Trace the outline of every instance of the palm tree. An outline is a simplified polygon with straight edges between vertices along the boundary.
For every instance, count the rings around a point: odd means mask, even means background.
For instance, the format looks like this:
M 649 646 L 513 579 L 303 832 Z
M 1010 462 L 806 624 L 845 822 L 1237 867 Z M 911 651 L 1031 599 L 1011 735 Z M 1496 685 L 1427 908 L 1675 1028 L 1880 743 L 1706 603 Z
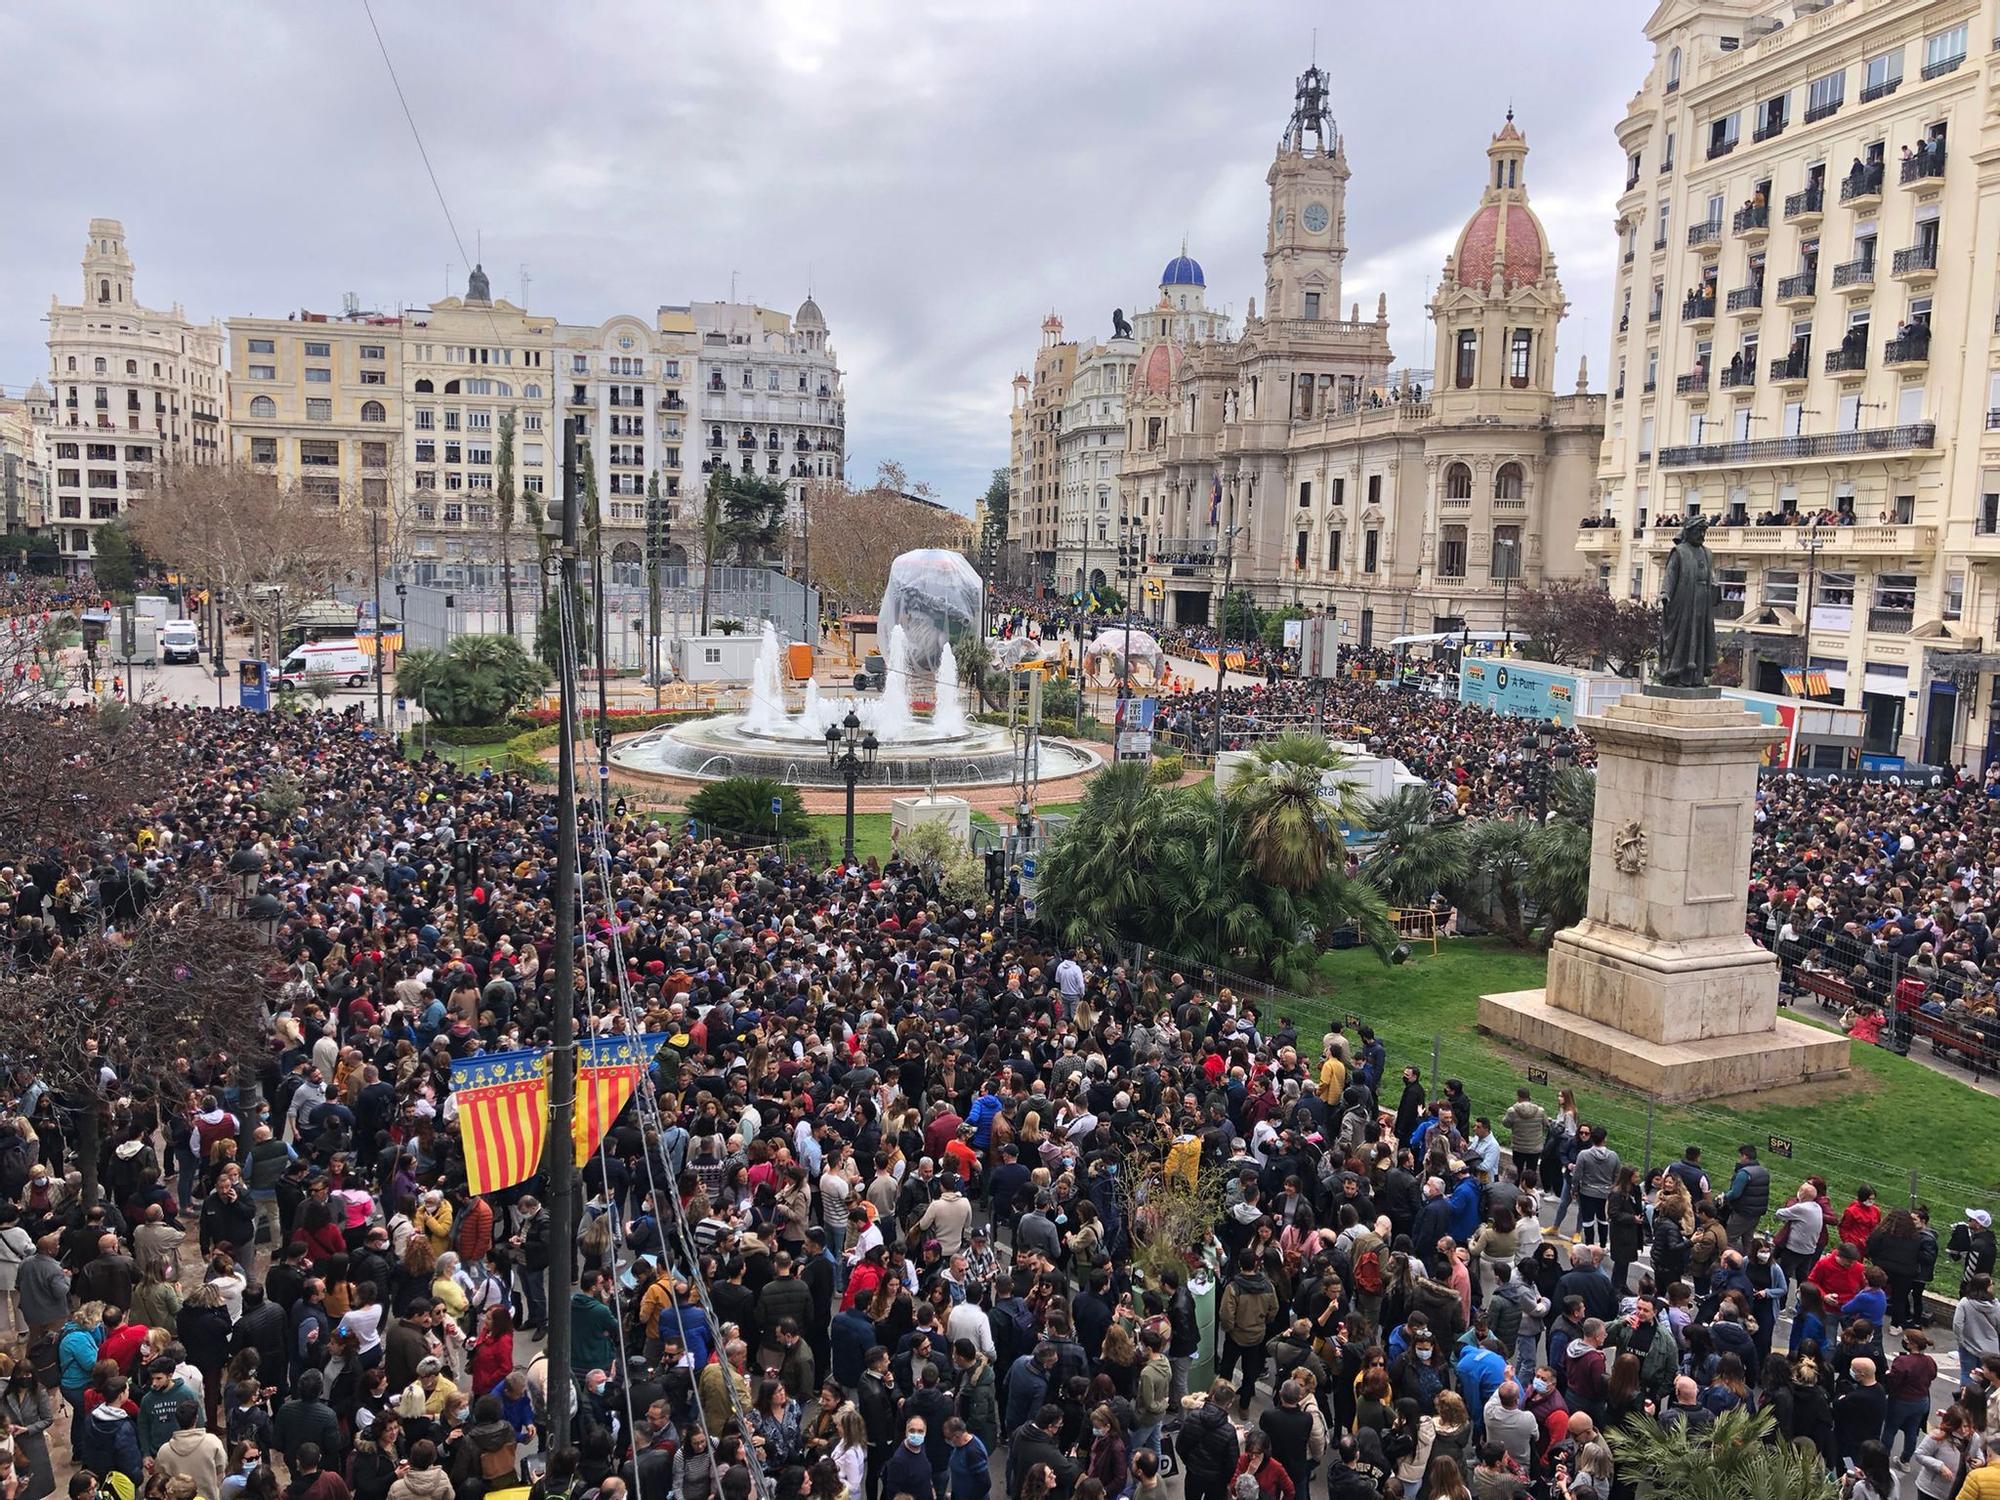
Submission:
M 1547 949 L 1556 933 L 1580 921 L 1588 906 L 1592 827 L 1596 781 L 1591 771 L 1573 767 L 1555 773 L 1550 788 L 1551 815 L 1545 822 L 1531 827 L 1524 843 L 1523 889 L 1542 922 L 1539 945 Z
M 1259 745 L 1236 782 L 1229 788 L 1228 799 L 1243 813 L 1253 868 L 1262 879 L 1295 894 L 1317 887 L 1328 871 L 1340 867 L 1344 852 L 1342 826 L 1358 822 L 1356 797 L 1348 784 L 1338 780 L 1330 792 L 1325 785 L 1327 773 L 1342 770 L 1349 762 L 1320 738 L 1301 734 L 1289 734 Z
M 1522 888 L 1529 825 L 1519 819 L 1491 818 L 1470 824 L 1465 840 L 1468 863 L 1491 882 L 1492 902 L 1484 914 L 1487 927 L 1500 927 L 1515 946 L 1526 947 L 1530 939 L 1523 919 Z
M 516 622 L 513 587 L 511 542 L 515 523 L 514 456 L 515 423 L 513 410 L 502 412 L 499 427 L 498 475 L 496 499 L 501 551 L 504 617 L 505 630 L 509 638 L 516 638 Z
M 987 674 L 991 671 L 993 662 L 990 646 L 986 638 L 973 630 L 951 643 L 961 680 L 971 685 L 978 701 L 983 708 L 987 703 L 985 688 Z
M 1740 1407 L 1721 1416 L 1706 1433 L 1695 1432 L 1685 1423 L 1664 1426 L 1649 1418 L 1635 1416 L 1606 1436 L 1624 1474 L 1645 1480 L 1655 1495 L 1683 1500 L 1837 1500 L 1841 1486 L 1826 1475 L 1824 1462 L 1812 1444 L 1771 1441 L 1776 1419 L 1769 1410 L 1751 1414 Z
M 1469 871 L 1464 825 L 1456 820 L 1437 822 L 1428 786 L 1404 786 L 1385 796 L 1371 799 L 1363 807 L 1364 826 L 1379 837 L 1364 861 L 1369 878 L 1392 900 L 1405 907 L 1427 904 L 1433 893 L 1457 888 Z
M 1248 819 L 1240 807 L 1191 787 L 1192 796 L 1176 796 L 1159 865 L 1159 885 L 1165 898 L 1146 913 L 1158 941 L 1201 962 L 1255 969 L 1266 967 L 1276 944 L 1289 945 L 1298 928 L 1297 911 L 1288 891 L 1274 884 L 1261 887 L 1280 914 L 1279 926 L 1259 902 Z
M 1075 815 L 1046 855 L 1037 891 L 1039 901 L 1067 942 L 1111 938 L 1135 934 L 1158 907 L 1158 867 L 1163 848 L 1167 807 L 1165 796 L 1151 783 L 1143 763 L 1133 762 L 1109 767 L 1088 782 Z

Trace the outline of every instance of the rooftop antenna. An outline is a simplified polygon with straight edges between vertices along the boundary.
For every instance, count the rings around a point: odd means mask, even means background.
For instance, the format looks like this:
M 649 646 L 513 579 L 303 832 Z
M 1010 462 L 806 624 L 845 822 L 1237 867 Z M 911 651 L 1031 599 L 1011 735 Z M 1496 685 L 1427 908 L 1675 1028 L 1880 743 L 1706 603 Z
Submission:
M 1311 57 L 1312 66 L 1316 67 L 1317 28 L 1315 26 L 1311 33 L 1312 41 L 1311 45 L 1312 59 Z
M 730 296 L 730 300 L 733 305 L 737 298 L 737 289 L 738 271 L 732 270 L 731 277 Z
M 531 283 L 531 278 L 528 263 L 520 263 L 519 275 L 521 290 L 521 301 L 523 308 L 529 306 L 529 290 Z

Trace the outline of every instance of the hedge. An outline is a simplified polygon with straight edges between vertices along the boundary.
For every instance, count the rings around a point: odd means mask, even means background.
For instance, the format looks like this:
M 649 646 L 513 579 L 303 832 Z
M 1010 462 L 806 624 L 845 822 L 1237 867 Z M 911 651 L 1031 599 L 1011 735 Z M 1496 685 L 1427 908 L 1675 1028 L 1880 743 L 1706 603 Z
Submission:
M 542 752 L 557 745 L 560 739 L 560 724 L 549 724 L 516 734 L 505 742 L 505 768 L 539 781 L 554 780 L 555 769 L 539 758 Z M 614 732 L 620 734 L 640 732 L 669 723 L 690 721 L 713 716 L 713 710 L 696 709 L 638 713 L 610 716 Z M 595 714 L 579 721 L 580 730 L 587 731 L 595 722 Z
M 464 726 L 429 725 L 424 732 L 431 741 L 457 747 L 470 747 L 505 743 L 521 733 L 520 727 L 508 720 L 496 724 Z

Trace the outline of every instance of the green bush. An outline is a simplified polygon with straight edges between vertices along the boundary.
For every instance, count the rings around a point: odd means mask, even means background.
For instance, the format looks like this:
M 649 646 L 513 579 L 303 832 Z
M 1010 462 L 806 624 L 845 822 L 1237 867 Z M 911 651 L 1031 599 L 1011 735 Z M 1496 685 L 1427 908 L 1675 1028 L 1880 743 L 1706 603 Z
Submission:
M 505 743 L 522 733 L 516 720 L 510 719 L 504 723 L 485 725 L 430 725 L 425 732 L 429 740 L 435 743 L 458 747 L 479 746 Z
M 733 777 L 705 785 L 684 805 L 685 816 L 699 824 L 704 834 L 712 833 L 733 842 L 749 844 L 767 843 L 805 837 L 811 831 L 799 789 L 765 777 Z M 773 798 L 780 802 L 780 811 L 774 819 L 772 811 Z
M 1169 786 L 1176 785 L 1185 773 L 1185 763 L 1182 755 L 1176 752 L 1168 752 L 1155 755 L 1151 763 L 1150 776 L 1154 785 Z
M 398 664 L 398 691 L 405 697 L 422 702 L 432 723 L 454 726 L 499 725 L 511 712 L 528 702 L 552 678 L 548 668 L 528 655 L 513 639 L 504 636 L 472 635 L 456 638 L 445 652 L 414 650 L 405 653 Z

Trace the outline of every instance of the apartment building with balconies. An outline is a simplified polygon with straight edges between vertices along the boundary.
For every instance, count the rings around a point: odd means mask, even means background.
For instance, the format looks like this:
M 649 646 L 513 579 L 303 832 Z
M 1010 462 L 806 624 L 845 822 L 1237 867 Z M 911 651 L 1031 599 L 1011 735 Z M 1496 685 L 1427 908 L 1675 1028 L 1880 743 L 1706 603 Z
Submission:
M 144 307 L 136 298 L 134 266 L 118 219 L 92 219 L 82 261 L 83 297 L 72 305 L 53 297 L 48 315 L 49 401 L 50 524 L 69 571 L 88 573 L 95 530 L 117 519 L 152 491 L 164 463 L 218 463 L 225 453 L 226 388 L 221 325 L 191 323 L 178 303 L 164 311 Z
M 517 585 L 534 586 L 536 544 L 525 498 L 553 496 L 561 481 L 561 437 L 555 321 L 493 297 L 487 275 L 475 265 L 464 297 L 450 297 L 403 314 L 403 494 L 395 531 L 393 561 L 408 566 L 415 581 L 498 585 L 505 552 Z M 515 505 L 512 531 L 503 543 L 499 503 L 499 452 L 503 419 L 513 416 Z
M 231 371 L 230 440 L 232 460 L 271 472 L 328 511 L 357 507 L 384 518 L 384 542 L 388 542 L 402 466 L 404 430 L 401 316 L 349 309 L 338 315 L 302 310 L 282 318 L 233 316 L 226 324 Z
M 696 350 L 696 377 L 691 387 L 700 460 L 688 482 L 692 491 L 704 488 L 711 473 L 721 468 L 782 483 L 788 493 L 787 524 L 795 531 L 802 525 L 806 490 L 814 480 L 838 481 L 845 477 L 845 409 L 842 375 L 823 313 L 810 293 L 793 316 L 761 306 L 728 302 L 696 302 L 669 311 L 685 315 L 691 324 Z
M 1616 130 L 1626 157 L 1611 353 L 1612 395 L 1598 467 L 1601 508 L 1577 537 L 1608 589 L 1632 599 L 1656 597 L 1673 532 L 1687 514 L 1707 514 L 1722 592 L 1724 669 L 1752 688 L 1785 693 L 1787 668 L 1821 671 L 1834 698 L 1865 709 L 1870 753 L 1978 765 L 1999 741 L 1990 648 L 2000 612 L 2000 208 L 1980 186 L 1999 101 L 1994 6 L 1971 0 L 1807 0 L 1775 7 L 1746 0 L 1665 0 L 1647 25 L 1655 62 Z
M 672 543 L 670 561 L 685 563 L 691 516 L 698 515 L 698 503 L 688 500 L 702 491 L 694 421 L 698 344 L 696 324 L 685 308 L 661 307 L 652 322 L 623 314 L 596 325 L 560 325 L 556 338 L 562 421 L 581 418 L 591 453 L 610 579 L 618 587 L 643 587 L 646 504 L 655 492 L 667 506 Z

